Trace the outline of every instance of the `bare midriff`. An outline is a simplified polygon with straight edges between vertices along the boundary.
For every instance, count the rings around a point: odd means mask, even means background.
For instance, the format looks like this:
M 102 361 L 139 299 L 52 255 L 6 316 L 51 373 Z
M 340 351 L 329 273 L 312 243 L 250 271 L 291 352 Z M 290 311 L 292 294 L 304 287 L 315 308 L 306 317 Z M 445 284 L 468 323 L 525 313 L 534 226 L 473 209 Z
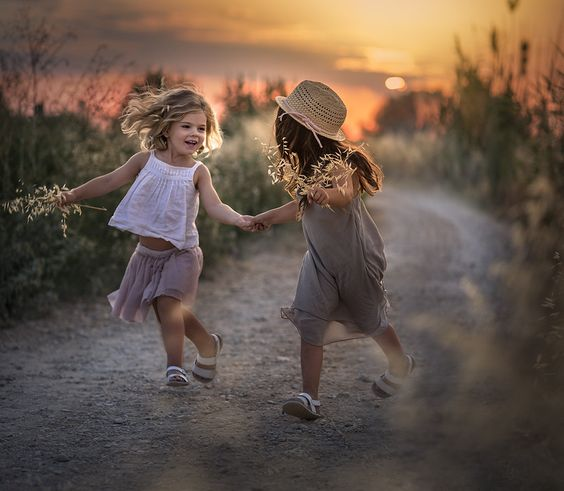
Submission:
M 165 240 L 160 238 L 150 237 L 139 236 L 139 242 L 144 246 L 150 249 L 162 251 L 163 250 L 174 248 L 173 244 Z

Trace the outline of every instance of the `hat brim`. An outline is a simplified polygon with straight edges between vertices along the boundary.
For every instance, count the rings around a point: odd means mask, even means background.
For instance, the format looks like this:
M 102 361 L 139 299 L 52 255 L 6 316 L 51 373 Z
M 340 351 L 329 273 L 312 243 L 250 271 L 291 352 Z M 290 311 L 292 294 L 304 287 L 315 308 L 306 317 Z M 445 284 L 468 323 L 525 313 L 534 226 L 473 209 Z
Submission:
M 275 101 L 289 116 L 303 126 L 307 128 L 303 123 L 292 114 L 294 112 L 299 112 L 287 103 L 287 97 L 283 96 L 276 96 Z M 316 131 L 317 134 L 336 141 L 342 141 L 346 140 L 346 136 L 342 130 L 343 129 L 339 129 L 336 134 L 329 133 Z

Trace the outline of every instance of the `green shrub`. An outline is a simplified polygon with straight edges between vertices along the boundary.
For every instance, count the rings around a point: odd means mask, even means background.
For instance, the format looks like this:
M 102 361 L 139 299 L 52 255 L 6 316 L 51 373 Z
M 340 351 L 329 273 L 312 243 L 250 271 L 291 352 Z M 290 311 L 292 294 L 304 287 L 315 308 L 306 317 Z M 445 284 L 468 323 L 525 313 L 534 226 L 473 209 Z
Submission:
M 0 274 L 2 281 L 2 293 L 0 303 L 0 323 L 5 324 L 25 313 L 42 312 L 58 298 L 74 298 L 78 292 L 96 293 L 116 282 L 126 260 L 131 241 L 127 236 L 109 230 L 106 225 L 110 213 L 87 210 L 79 217 L 72 217 L 69 222 L 68 239 L 63 238 L 56 215 L 41 217 L 28 224 L 22 215 L 0 214 L 0 226 L 4 254 L 1 261 Z M 2 202 L 16 198 L 16 188 L 22 188 L 25 194 L 38 185 L 66 184 L 73 186 L 89 178 L 113 169 L 122 157 L 123 139 L 116 140 L 113 136 L 94 127 L 87 121 L 72 114 L 44 117 L 23 117 L 4 111 L 0 113 L 1 127 L 8 128 L 12 138 L 4 140 L 0 146 L 2 156 Z M 120 198 L 118 192 L 98 200 L 96 204 L 111 210 Z
M 67 240 L 63 238 L 56 216 L 42 217 L 30 223 L 25 223 L 25 217 L 0 213 L 1 242 L 4 253 L 0 262 L 0 323 L 7 324 L 26 314 L 42 312 L 59 299 L 68 299 L 90 294 L 102 295 L 117 288 L 135 242 L 132 235 L 107 226 L 108 219 L 126 192 L 125 188 L 93 200 L 89 204 L 106 208 L 107 212 L 84 209 L 82 216 L 70 216 Z M 5 111 L 0 113 L 0 127 L 8 128 L 14 138 L 3 140 L 0 149 L 3 156 L 2 177 L 3 191 L 1 201 L 13 199 L 22 180 L 25 193 L 37 185 L 67 184 L 71 188 L 98 175 L 112 171 L 138 150 L 134 141 L 126 139 L 113 124 L 104 130 L 73 114 L 44 117 L 21 117 Z M 268 142 L 272 115 L 268 111 L 252 117 L 241 117 L 239 123 L 240 130 L 235 137 L 226 139 L 224 147 L 208 161 L 215 185 L 222 199 L 236 210 L 244 214 L 256 214 L 268 208 L 279 205 L 285 200 L 283 191 L 270 183 L 260 141 Z M 203 208 L 197 223 L 208 268 L 224 254 L 235 254 L 239 251 L 241 239 L 249 234 L 213 221 L 207 217 Z

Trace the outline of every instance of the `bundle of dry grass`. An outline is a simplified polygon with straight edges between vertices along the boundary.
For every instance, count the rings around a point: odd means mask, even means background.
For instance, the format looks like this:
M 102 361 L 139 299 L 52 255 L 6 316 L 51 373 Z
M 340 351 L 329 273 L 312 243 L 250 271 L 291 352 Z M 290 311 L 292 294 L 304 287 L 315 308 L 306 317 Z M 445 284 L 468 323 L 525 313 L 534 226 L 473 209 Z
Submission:
M 61 213 L 60 225 L 63 235 L 66 239 L 68 229 L 67 220 L 70 215 L 75 214 L 82 215 L 82 208 L 86 208 L 103 211 L 107 209 L 83 204 L 61 204 L 61 193 L 69 190 L 64 184 L 62 187 L 55 185 L 51 188 L 44 186 L 40 186 L 34 189 L 32 193 L 20 196 L 12 200 L 2 203 L 4 210 L 11 214 L 16 213 L 20 213 L 26 216 L 28 222 L 40 216 L 47 216 L 54 213 Z M 15 194 L 22 194 L 22 188 L 17 188 Z
M 294 199 L 299 199 L 319 187 L 327 188 L 333 187 L 342 192 L 348 179 L 356 170 L 349 164 L 349 157 L 354 150 L 350 148 L 344 152 L 325 154 L 316 163 L 311 166 L 312 172 L 309 176 L 302 174 L 299 159 L 296 153 L 290 152 L 284 142 L 282 148 L 264 145 L 264 150 L 268 163 L 268 172 L 273 184 L 282 183 L 286 192 Z M 301 218 L 302 211 L 297 219 Z M 329 205 L 324 205 L 329 208 Z

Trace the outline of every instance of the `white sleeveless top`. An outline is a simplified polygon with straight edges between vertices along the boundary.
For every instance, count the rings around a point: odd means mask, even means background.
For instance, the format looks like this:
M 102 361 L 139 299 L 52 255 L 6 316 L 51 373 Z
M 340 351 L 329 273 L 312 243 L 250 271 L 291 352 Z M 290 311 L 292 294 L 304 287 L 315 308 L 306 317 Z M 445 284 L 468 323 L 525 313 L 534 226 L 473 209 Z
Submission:
M 147 162 L 136 178 L 128 192 L 119 204 L 110 220 L 109 225 L 141 236 L 161 238 L 170 242 L 178 249 L 188 249 L 199 245 L 199 237 L 195 222 L 199 207 L 199 194 L 193 183 L 193 177 L 196 170 L 202 163 L 198 161 L 190 168 L 170 165 L 158 159 L 152 150 Z

